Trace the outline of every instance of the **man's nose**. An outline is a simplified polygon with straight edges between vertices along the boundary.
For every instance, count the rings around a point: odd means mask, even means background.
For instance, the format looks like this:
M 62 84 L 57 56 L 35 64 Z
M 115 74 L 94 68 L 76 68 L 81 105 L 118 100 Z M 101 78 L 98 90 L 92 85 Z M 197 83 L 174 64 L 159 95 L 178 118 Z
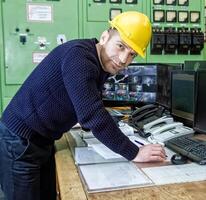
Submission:
M 123 52 L 119 55 L 119 59 L 121 63 L 122 64 L 126 64 L 127 62 L 128 57 L 128 53 L 124 52 Z

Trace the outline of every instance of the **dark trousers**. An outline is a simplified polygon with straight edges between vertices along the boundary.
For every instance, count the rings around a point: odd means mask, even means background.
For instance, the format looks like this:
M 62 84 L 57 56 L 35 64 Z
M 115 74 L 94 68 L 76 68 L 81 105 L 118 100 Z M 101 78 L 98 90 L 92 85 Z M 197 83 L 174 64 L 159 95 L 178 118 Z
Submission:
M 38 144 L 38 140 L 26 139 L 18 136 L 9 130 L 0 122 L 0 183 L 3 191 L 5 195 L 6 200 L 23 200 L 21 199 L 30 200 L 56 200 L 56 187 L 55 172 L 54 149 L 54 144 L 49 144 L 41 143 L 41 139 Z

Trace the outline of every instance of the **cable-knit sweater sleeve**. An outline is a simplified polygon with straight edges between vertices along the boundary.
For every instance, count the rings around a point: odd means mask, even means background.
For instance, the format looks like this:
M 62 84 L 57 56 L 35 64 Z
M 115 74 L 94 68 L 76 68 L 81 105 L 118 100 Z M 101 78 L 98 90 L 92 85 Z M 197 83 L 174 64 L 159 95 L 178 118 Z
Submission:
M 109 114 L 105 109 L 98 90 L 98 86 L 99 72 L 98 67 L 97 58 L 85 49 L 81 47 L 74 47 L 68 52 L 69 56 L 66 55 L 62 67 L 62 72 L 64 83 L 69 96 L 72 102 L 79 122 L 82 126 L 91 130 L 97 139 L 98 139 L 109 148 L 115 152 L 118 153 L 127 159 L 130 160 L 134 159 L 138 152 L 138 147 L 131 142 L 120 130 Z

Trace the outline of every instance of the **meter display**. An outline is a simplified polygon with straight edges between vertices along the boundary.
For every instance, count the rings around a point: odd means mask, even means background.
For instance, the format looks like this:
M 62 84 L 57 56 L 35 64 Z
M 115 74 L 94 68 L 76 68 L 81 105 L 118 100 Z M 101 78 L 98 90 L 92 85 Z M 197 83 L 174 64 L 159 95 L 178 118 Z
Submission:
M 164 4 L 164 0 L 153 0 L 153 4 L 161 5 Z
M 190 22 L 193 23 L 199 23 L 200 21 L 200 12 L 195 11 L 191 11 L 190 14 Z
M 122 0 L 110 0 L 110 3 L 122 3 Z
M 105 0 L 92 0 L 96 3 L 105 3 L 107 1 Z
M 113 20 L 114 18 L 115 17 L 121 13 L 122 13 L 122 10 L 120 9 L 110 9 L 110 20 Z
M 137 4 L 137 0 L 126 0 L 125 3 L 128 4 Z
M 169 5 L 176 5 L 176 0 L 166 0 L 166 4 Z
M 189 5 L 189 0 L 178 0 L 178 5 L 183 5 L 181 6 Z
M 176 11 L 166 11 L 166 21 L 169 22 L 176 22 L 177 16 L 177 15 Z
M 153 18 L 154 22 L 164 22 L 164 20 L 165 16 L 163 15 L 165 15 L 163 10 L 154 10 L 153 14 Z
M 186 11 L 179 11 L 178 14 L 178 20 L 180 23 L 184 23 L 188 22 L 188 12 Z

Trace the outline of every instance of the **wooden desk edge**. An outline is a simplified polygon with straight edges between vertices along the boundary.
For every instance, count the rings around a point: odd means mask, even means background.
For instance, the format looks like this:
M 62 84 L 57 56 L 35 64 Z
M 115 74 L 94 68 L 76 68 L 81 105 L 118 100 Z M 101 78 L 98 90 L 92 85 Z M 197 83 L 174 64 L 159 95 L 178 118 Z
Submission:
M 56 141 L 55 146 L 56 150 L 55 157 L 56 167 L 57 177 L 57 181 L 59 184 L 59 188 L 60 196 L 61 200 L 86 200 L 87 198 L 82 186 L 79 176 L 70 151 L 67 140 L 65 134 L 60 140 Z

